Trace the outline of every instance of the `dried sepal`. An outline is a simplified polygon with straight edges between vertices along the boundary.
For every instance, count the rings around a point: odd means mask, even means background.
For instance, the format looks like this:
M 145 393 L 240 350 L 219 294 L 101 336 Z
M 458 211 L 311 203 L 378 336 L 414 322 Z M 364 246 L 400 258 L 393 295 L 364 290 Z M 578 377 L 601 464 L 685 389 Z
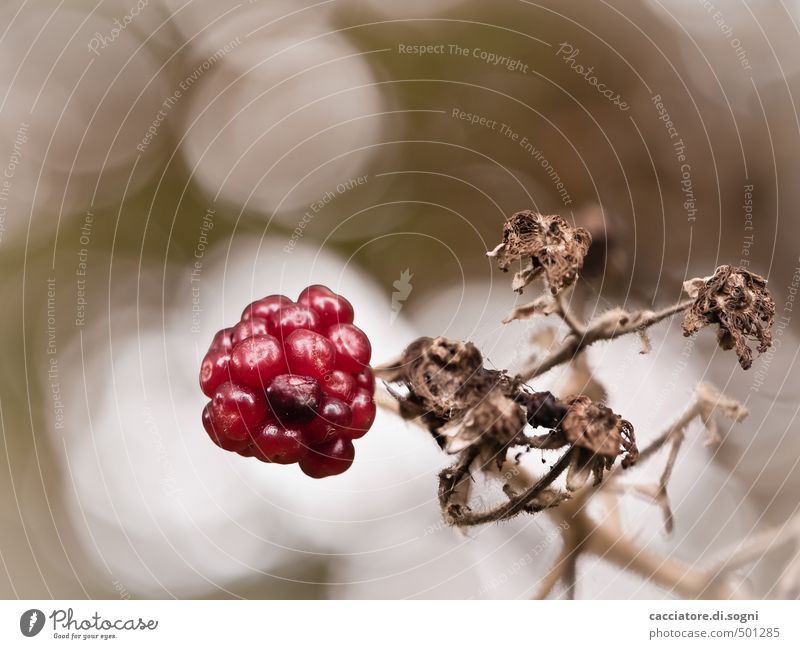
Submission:
M 517 273 L 511 287 L 519 292 L 542 271 L 553 294 L 574 283 L 582 266 L 592 240 L 589 231 L 583 228 L 572 226 L 558 215 L 544 215 L 528 210 L 514 213 L 504 224 L 503 242 L 487 255 L 497 258 L 499 267 L 506 272 L 513 263 L 519 261 L 528 262 L 524 268 Z
M 605 471 L 609 470 L 613 465 L 614 460 L 594 453 L 582 448 L 576 448 L 567 473 L 566 482 L 566 487 L 568 491 L 576 491 L 586 485 L 590 478 L 593 478 L 593 482 L 594 486 L 599 485 L 602 481 Z
M 528 423 L 535 428 L 546 428 L 553 429 L 557 428 L 567 413 L 567 406 L 559 400 L 549 391 L 540 392 L 521 392 L 517 397 L 517 401 L 525 407 Z M 550 448 L 559 448 L 565 444 L 563 440 Z M 544 448 L 538 444 L 536 448 Z
M 684 284 L 684 290 L 695 300 L 685 313 L 682 325 L 684 335 L 689 336 L 708 325 L 719 325 L 718 342 L 723 349 L 735 349 L 742 369 L 749 369 L 752 364 L 752 349 L 747 345 L 749 341 L 758 342 L 757 351 L 763 354 L 772 344 L 771 328 L 774 322 L 775 302 L 768 290 L 766 279 L 743 268 L 724 265 L 718 268 L 712 277 L 690 280 Z

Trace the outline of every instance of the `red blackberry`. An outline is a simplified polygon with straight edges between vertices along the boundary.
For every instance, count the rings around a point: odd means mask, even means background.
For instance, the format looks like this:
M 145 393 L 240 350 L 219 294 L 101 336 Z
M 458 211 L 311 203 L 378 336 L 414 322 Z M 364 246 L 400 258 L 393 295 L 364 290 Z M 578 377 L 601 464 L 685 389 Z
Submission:
M 202 361 L 200 375 L 200 383 L 203 393 L 210 398 L 213 397 L 218 387 L 230 378 L 230 352 L 222 350 L 216 350 L 212 347 L 208 352 Z
M 237 382 L 252 388 L 265 389 L 277 375 L 285 374 L 288 370 L 283 348 L 277 339 L 270 335 L 253 335 L 252 337 L 246 338 L 236 345 L 230 355 L 229 367 L 231 378 Z
M 352 305 L 344 298 L 334 293 L 326 287 L 321 285 L 313 285 L 302 291 L 297 302 L 314 310 L 319 316 L 323 327 L 328 328 L 336 324 L 352 324 L 354 317 L 354 311 Z
M 324 397 L 318 410 L 318 414 L 305 428 L 309 442 L 313 444 L 320 444 L 338 436 L 344 435 L 352 423 L 353 412 L 349 405 L 339 399 L 328 397 Z
M 246 320 L 241 321 L 231 329 L 231 341 L 234 346 L 245 339 L 250 338 L 256 335 L 263 335 L 270 332 L 268 321 L 262 318 L 253 317 Z
M 279 310 L 275 311 L 270 317 L 269 324 L 272 331 L 283 341 L 295 330 L 309 330 L 315 332 L 322 332 L 322 327 L 321 320 L 318 314 L 310 308 L 299 304 L 283 305 Z
M 242 313 L 240 320 L 243 321 L 256 317 L 268 320 L 272 314 L 278 311 L 284 306 L 288 306 L 294 303 L 289 298 L 282 295 L 271 295 L 256 301 L 247 306 Z
M 337 437 L 330 441 L 314 448 L 299 462 L 301 470 L 307 475 L 313 478 L 322 478 L 340 474 L 347 470 L 353 463 L 355 452 L 352 442 L 341 437 Z
M 275 378 L 269 385 L 266 392 L 268 401 L 273 414 L 283 424 L 295 424 L 306 423 L 315 417 L 322 400 L 322 392 L 318 382 L 312 377 L 300 375 L 283 374 Z
M 368 339 L 364 333 L 353 324 L 335 324 L 327 330 L 327 335 L 335 348 L 337 369 L 354 374 L 360 373 L 368 366 L 371 355 L 371 346 Z
M 357 387 L 358 387 L 357 378 L 351 374 L 338 370 L 334 370 L 325 376 L 321 386 L 324 393 L 330 396 L 349 402 L 354 394 Z
M 213 427 L 217 434 L 231 441 L 247 440 L 267 415 L 268 408 L 264 395 L 247 387 L 230 382 L 225 382 L 218 387 L 212 398 L 209 411 Z
M 314 285 L 302 291 L 296 303 L 283 295 L 272 295 L 253 302 L 245 308 L 238 323 L 216 333 L 201 366 L 200 377 L 201 390 L 212 400 L 203 409 L 202 423 L 212 441 L 223 449 L 270 463 L 283 464 L 299 463 L 303 473 L 318 478 L 340 474 L 349 468 L 355 458 L 352 440 L 362 437 L 372 425 L 376 411 L 374 400 L 375 381 L 370 367 L 371 347 L 367 336 L 353 324 L 354 314 L 351 303 L 324 286 Z
M 336 351 L 329 339 L 318 333 L 304 329 L 298 329 L 289 334 L 284 343 L 290 371 L 295 374 L 311 377 L 324 383 L 324 378 L 334 370 Z

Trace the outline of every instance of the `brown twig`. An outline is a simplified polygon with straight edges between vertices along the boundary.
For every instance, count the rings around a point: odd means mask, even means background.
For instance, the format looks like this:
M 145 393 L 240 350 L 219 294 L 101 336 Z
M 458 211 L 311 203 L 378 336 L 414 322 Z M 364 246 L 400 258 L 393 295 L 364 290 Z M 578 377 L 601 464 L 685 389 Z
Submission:
M 632 571 L 660 586 L 685 598 L 729 598 L 731 593 L 724 580 L 718 576 L 720 569 L 702 570 L 638 546 L 614 525 L 594 521 L 589 515 L 586 507 L 588 498 L 604 489 L 607 484 L 622 472 L 618 466 L 611 473 L 610 478 L 599 487 L 585 487 L 570 499 L 560 501 L 558 507 L 542 508 L 563 530 L 565 544 L 560 557 L 538 586 L 536 598 L 545 598 L 558 582 L 568 575 L 569 561 L 583 552 L 588 552 L 623 569 Z M 523 503 L 528 499 L 542 493 L 567 467 L 572 457 L 567 451 L 543 478 L 534 478 L 520 465 L 498 467 L 495 462 L 488 463 L 481 469 L 508 480 L 509 485 L 521 493 L 507 503 L 483 512 L 457 512 L 458 520 L 451 523 L 457 526 L 467 526 L 507 519 L 526 510 Z M 673 437 L 675 430 L 683 430 L 702 410 L 696 401 L 676 422 L 644 448 L 640 454 L 640 462 L 651 457 Z M 455 467 L 455 484 L 461 483 L 466 477 L 465 472 L 478 456 L 462 455 Z M 393 398 L 376 397 L 377 404 L 398 415 L 399 409 Z M 410 420 L 424 429 L 428 429 L 418 420 Z
M 561 291 L 556 297 L 557 311 L 574 335 L 578 337 L 584 337 L 586 334 L 586 325 L 572 310 L 566 295 L 566 291 Z
M 574 332 L 568 335 L 557 349 L 541 361 L 522 371 L 519 377 L 524 381 L 528 381 L 571 359 L 582 350 L 600 340 L 611 340 L 627 334 L 642 331 L 675 314 L 684 311 L 694 302 L 690 299 L 658 311 L 644 310 L 632 313 L 619 309 L 612 309 L 595 318 L 587 325 L 582 335 Z
M 758 533 L 749 538 L 716 565 L 715 574 L 722 575 L 754 562 L 769 553 L 783 547 L 788 544 L 795 543 L 800 552 L 800 513 L 795 515 L 784 524 Z
M 507 490 L 508 501 L 491 509 L 473 512 L 461 502 L 454 503 L 451 499 L 455 493 L 454 488 L 469 475 L 469 467 L 477 456 L 472 446 L 462 453 L 462 456 L 454 466 L 444 470 L 440 475 L 439 497 L 442 510 L 448 514 L 448 523 L 458 527 L 465 527 L 507 520 L 523 512 L 534 513 L 557 505 L 564 501 L 568 495 L 548 490 L 550 486 L 568 467 L 572 459 L 573 447 L 564 453 L 546 474 L 528 486 L 520 494 Z

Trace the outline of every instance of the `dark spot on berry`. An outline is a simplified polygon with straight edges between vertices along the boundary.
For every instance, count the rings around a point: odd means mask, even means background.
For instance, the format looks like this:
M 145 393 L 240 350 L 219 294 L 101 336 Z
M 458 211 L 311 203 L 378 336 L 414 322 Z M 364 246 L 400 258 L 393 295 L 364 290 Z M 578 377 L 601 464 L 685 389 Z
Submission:
M 322 392 L 318 382 L 313 378 L 306 376 L 284 374 L 276 377 L 269 386 L 267 393 L 269 404 L 278 421 L 283 424 L 298 424 L 310 421 L 315 417 L 322 398 Z

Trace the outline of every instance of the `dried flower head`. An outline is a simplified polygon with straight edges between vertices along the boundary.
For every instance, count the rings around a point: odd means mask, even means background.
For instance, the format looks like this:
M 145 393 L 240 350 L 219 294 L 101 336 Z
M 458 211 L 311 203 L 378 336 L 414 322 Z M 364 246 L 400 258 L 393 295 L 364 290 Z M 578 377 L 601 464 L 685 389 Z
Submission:
M 524 395 L 518 399 L 526 405 L 529 423 L 535 427 L 552 428 L 548 434 L 528 439 L 530 446 L 543 449 L 557 449 L 566 446 L 572 446 L 567 483 L 569 489 L 574 490 L 584 485 L 589 476 L 594 475 L 596 484 L 600 482 L 606 470 L 612 467 L 617 457 L 622 456 L 622 467 L 626 468 L 636 463 L 639 454 L 632 425 L 605 406 L 584 395 L 570 398 L 565 401 L 556 400 L 548 391 Z
M 752 364 L 752 351 L 748 344 L 750 340 L 758 342 L 757 352 L 764 353 L 772 344 L 771 328 L 774 322 L 775 308 L 774 300 L 767 289 L 766 279 L 743 268 L 724 265 L 718 268 L 713 276 L 702 279 L 695 279 L 685 283 L 684 288 L 694 301 L 685 314 L 682 325 L 684 335 L 689 336 L 708 325 L 719 325 L 718 342 L 723 349 L 735 348 L 741 367 L 748 370 Z
M 607 407 L 584 396 L 579 396 L 567 400 L 567 412 L 559 426 L 567 442 L 586 449 L 597 455 L 612 459 L 624 454 L 623 465 L 627 467 L 635 463 L 638 455 L 633 428 L 630 422 L 622 418 Z
M 589 478 L 593 475 L 595 486 L 601 482 L 605 471 L 611 469 L 617 456 L 623 456 L 622 463 L 623 469 L 635 464 L 638 457 L 638 449 L 636 445 L 633 426 L 603 405 L 595 402 L 585 396 L 579 396 L 568 400 L 568 411 L 558 428 L 568 442 L 574 445 L 575 453 L 567 474 L 567 489 L 573 491 L 585 485 Z
M 433 338 L 422 337 L 416 340 L 407 347 L 398 363 L 379 371 L 387 380 L 404 384 L 408 391 L 407 397 L 399 397 L 401 414 L 408 418 L 421 418 L 437 440 L 448 452 L 454 453 L 478 442 L 497 454 L 515 442 L 524 443 L 524 437 L 520 437 L 526 422 L 522 407 L 512 399 L 518 388 L 517 383 L 504 373 L 484 368 L 482 354 L 472 343 L 452 340 L 443 337 Z
M 483 367 L 483 356 L 471 342 L 452 341 L 442 337 L 433 338 L 421 337 L 410 344 L 404 351 L 399 362 L 384 375 L 388 380 L 404 383 L 409 391 L 409 399 L 421 409 L 444 421 L 462 413 L 476 401 L 475 389 L 476 375 L 480 374 Z
M 544 215 L 527 210 L 518 212 L 509 218 L 504 225 L 503 242 L 488 255 L 497 257 L 499 267 L 506 272 L 514 261 L 530 259 L 530 264 L 517 274 L 512 285 L 515 290 L 520 291 L 542 271 L 553 295 L 576 280 L 592 241 L 591 235 L 586 229 L 569 225 L 564 219 L 557 215 Z
M 486 459 L 494 459 L 500 467 L 505 459 L 506 452 L 510 447 L 526 443 L 523 431 L 526 425 L 525 413 L 521 406 L 506 395 L 502 386 L 495 386 L 461 417 L 453 420 L 444 426 L 441 431 L 447 452 L 456 453 L 471 445 L 481 445 Z

